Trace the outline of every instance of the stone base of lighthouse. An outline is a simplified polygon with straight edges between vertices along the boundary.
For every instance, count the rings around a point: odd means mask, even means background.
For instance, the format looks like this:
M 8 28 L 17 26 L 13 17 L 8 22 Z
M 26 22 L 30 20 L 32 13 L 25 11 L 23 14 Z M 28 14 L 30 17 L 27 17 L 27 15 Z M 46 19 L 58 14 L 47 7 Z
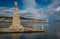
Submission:
M 2 32 L 23 32 L 25 28 L 23 27 L 21 26 L 23 25 L 17 26 L 12 25 L 8 28 L 3 28 Z
M 13 25 L 12 25 L 8 28 L 6 29 L 18 31 L 23 31 L 24 29 L 25 28 L 21 25 L 17 25 L 15 24 Z
M 25 28 L 21 25 L 16 25 L 18 26 L 14 25 L 12 25 L 8 28 L 11 29 L 23 29 Z

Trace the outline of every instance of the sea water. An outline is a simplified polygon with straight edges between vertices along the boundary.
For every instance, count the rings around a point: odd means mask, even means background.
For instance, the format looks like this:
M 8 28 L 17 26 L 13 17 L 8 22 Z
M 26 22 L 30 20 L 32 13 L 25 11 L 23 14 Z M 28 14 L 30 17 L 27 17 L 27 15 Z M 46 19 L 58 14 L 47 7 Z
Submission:
M 42 24 L 44 27 L 44 33 L 19 33 L 7 34 L 0 34 L 0 39 L 60 39 L 60 22 L 22 22 L 21 24 L 25 27 L 29 27 L 33 28 L 35 23 L 35 27 L 39 30 L 41 27 Z M 11 27 L 9 26 L 13 23 L 9 22 L 5 22 L 1 23 L 0 21 L 0 27 L 2 28 L 6 28 Z M 25 26 L 28 25 L 30 26 Z

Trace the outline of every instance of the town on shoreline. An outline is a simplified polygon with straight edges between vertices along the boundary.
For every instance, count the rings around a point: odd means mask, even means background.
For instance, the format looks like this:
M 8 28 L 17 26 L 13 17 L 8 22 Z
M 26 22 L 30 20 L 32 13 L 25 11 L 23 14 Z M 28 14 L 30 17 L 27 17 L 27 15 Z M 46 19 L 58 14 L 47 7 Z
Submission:
M 34 19 L 21 17 L 20 16 L 21 22 L 60 22 L 60 20 L 44 20 Z M 12 22 L 12 17 L 0 17 L 0 22 Z

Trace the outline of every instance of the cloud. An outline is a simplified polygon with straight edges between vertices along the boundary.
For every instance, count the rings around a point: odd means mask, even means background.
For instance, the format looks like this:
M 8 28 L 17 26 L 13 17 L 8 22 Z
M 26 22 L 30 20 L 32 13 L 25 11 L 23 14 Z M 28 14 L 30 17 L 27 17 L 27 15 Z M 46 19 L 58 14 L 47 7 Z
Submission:
M 31 13 L 32 15 L 29 14 L 25 16 L 25 17 L 37 19 L 43 19 L 47 18 L 47 16 L 41 13 L 40 14 L 40 9 L 35 8 L 37 7 L 36 1 L 35 3 L 35 0 L 23 0 L 23 2 L 25 6 L 25 10 L 23 12 L 27 13 Z M 42 12 L 42 11 L 41 10 L 41 12 Z
M 60 11 L 60 7 L 58 7 L 54 10 L 59 11 Z
M 25 4 L 26 8 L 25 10 L 26 10 L 26 13 L 30 13 L 34 15 L 29 15 L 31 18 L 36 18 L 36 19 L 51 19 L 55 17 L 57 19 L 59 18 L 59 16 L 57 16 L 57 14 L 54 14 L 55 13 L 55 8 L 56 10 L 58 9 L 56 9 L 57 7 L 60 7 L 58 6 L 60 4 L 60 0 L 52 0 L 52 3 L 50 5 L 46 6 L 46 7 L 40 8 L 38 9 L 36 8 L 37 5 L 36 3 L 35 0 L 32 1 L 32 0 L 25 0 L 24 3 Z M 28 15 L 26 17 L 28 17 Z M 47 2 L 47 0 L 46 1 Z M 50 16 L 52 16 L 50 17 Z M 53 17 L 51 18 L 51 17 Z
M 35 0 L 23 0 L 23 4 L 24 3 L 26 9 L 29 8 L 29 9 L 32 8 L 36 7 L 37 4 L 36 4 Z
M 8 16 L 8 17 L 12 16 L 13 12 L 13 9 L 12 8 L 4 7 L 0 7 L 0 16 Z
M 60 0 L 56 0 L 56 1 L 55 0 L 52 0 L 51 4 L 49 4 L 48 6 L 44 7 L 38 9 L 38 8 L 36 8 L 37 7 L 37 5 L 36 3 L 35 0 L 23 0 L 24 7 L 25 9 L 24 10 L 19 9 L 19 12 L 21 17 L 22 16 L 22 17 L 33 18 L 33 19 L 52 19 L 55 18 L 58 19 L 60 16 L 57 16 L 57 14 L 54 13 L 58 13 L 59 10 L 60 10 L 60 7 L 58 6 L 60 4 Z M 5 17 L 7 15 L 7 16 L 13 16 L 12 12 L 13 14 L 14 8 L 12 7 L 12 8 L 8 8 L 8 7 L 0 7 L 0 14 L 3 14 L 4 15 L 5 14 Z M 46 2 L 48 1 L 46 0 Z M 7 14 L 8 14 L 8 15 Z
M 60 5 L 60 0 L 52 0 L 52 2 L 48 7 L 49 9 L 53 9 L 57 7 L 58 7 L 59 3 Z

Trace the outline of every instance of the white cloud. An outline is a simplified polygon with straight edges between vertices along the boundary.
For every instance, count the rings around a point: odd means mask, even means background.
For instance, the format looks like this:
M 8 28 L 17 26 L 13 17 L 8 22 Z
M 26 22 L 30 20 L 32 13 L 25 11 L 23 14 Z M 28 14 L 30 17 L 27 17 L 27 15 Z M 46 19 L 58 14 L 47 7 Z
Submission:
M 35 18 L 35 19 L 42 19 L 42 18 L 44 19 L 48 17 L 46 15 L 43 14 L 42 15 L 43 11 L 41 11 L 40 9 L 36 9 L 37 4 L 36 4 L 35 0 L 23 0 L 25 6 L 25 10 L 22 12 L 31 13 L 32 15 L 30 15 L 28 14 L 28 15 L 26 15 L 26 17 Z M 40 12 L 41 11 L 41 12 Z M 42 13 L 41 13 L 42 12 Z
M 35 1 L 36 0 L 23 0 L 23 2 L 26 7 L 25 6 L 26 10 L 28 8 L 33 8 L 37 5 Z
M 36 0 L 23 0 L 23 2 L 25 6 L 24 8 L 26 9 L 22 10 L 19 9 L 19 13 L 23 14 L 21 16 L 29 18 L 40 19 L 48 19 L 50 15 L 54 18 L 55 17 L 51 15 L 54 15 L 56 9 L 57 11 L 60 10 L 60 7 L 58 5 L 60 2 L 59 0 L 55 0 L 57 1 L 53 0 L 53 2 L 51 4 L 46 7 L 37 9 L 36 7 L 37 5 L 35 1 Z M 8 16 L 12 16 L 12 13 L 15 11 L 13 9 L 15 8 L 11 8 L 3 7 L 1 8 L 0 6 L 0 14 L 8 14 Z M 8 13 L 6 13 L 7 11 Z M 56 14 L 55 16 L 57 16 Z M 47 0 L 46 1 L 47 3 Z M 57 7 L 59 8 L 56 8 Z M 9 12 L 10 12 L 11 13 L 9 13 Z M 28 13 L 28 14 L 27 15 L 27 13 Z M 29 13 L 30 13 L 30 14 L 29 15 Z M 24 14 L 26 15 L 23 15 Z
M 60 11 L 60 7 L 58 7 L 54 10 L 59 11 Z

